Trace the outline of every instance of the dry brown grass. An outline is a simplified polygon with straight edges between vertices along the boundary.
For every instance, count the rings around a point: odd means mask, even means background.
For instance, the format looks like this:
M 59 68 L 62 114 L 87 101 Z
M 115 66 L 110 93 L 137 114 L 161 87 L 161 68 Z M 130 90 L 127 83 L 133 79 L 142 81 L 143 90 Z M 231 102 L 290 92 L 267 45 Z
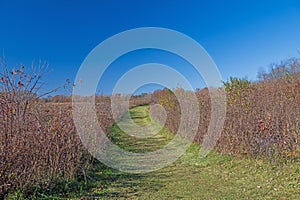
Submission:
M 41 83 L 41 78 L 43 74 L 43 65 L 35 71 L 29 71 L 23 66 L 15 70 L 9 70 L 4 63 L 0 75 L 0 199 L 5 197 L 9 192 L 13 192 L 19 190 L 29 195 L 36 188 L 44 188 L 55 187 L 56 180 L 76 180 L 81 178 L 85 178 L 85 170 L 90 166 L 92 159 L 88 152 L 84 148 L 76 131 L 72 116 L 72 103 L 45 103 L 39 99 Z M 97 97 L 96 102 L 96 107 L 98 119 L 105 132 L 114 122 L 111 112 L 109 97 Z M 142 104 L 149 103 L 149 99 L 139 97 L 131 98 L 130 107 Z M 126 110 L 120 108 L 116 114 L 117 118 L 123 115 Z
M 41 79 L 43 75 L 43 66 L 39 67 L 36 71 L 31 71 L 22 66 L 18 69 L 9 70 L 4 63 L 2 63 L 0 81 L 0 182 L 0 197 L 5 197 L 9 191 L 14 191 L 18 189 L 31 191 L 29 189 L 38 186 L 49 186 L 56 178 L 66 178 L 71 179 L 79 175 L 80 170 L 84 169 L 86 164 L 84 154 L 84 150 L 76 133 L 72 120 L 70 106 L 45 106 L 39 102 L 40 88 L 42 84 Z
M 233 79 L 226 84 L 227 102 L 227 111 L 225 123 L 221 135 L 215 148 L 222 153 L 233 154 L 243 154 L 266 157 L 272 162 L 286 160 L 286 158 L 300 158 L 300 146 L 299 142 L 300 136 L 300 75 L 293 75 L 293 76 L 262 81 L 257 83 L 251 83 L 245 80 Z M 153 95 L 153 101 L 164 106 L 167 111 L 168 116 L 165 126 L 174 133 L 177 131 L 180 120 L 180 107 L 173 93 L 166 89 L 161 91 L 156 91 Z M 204 136 L 207 132 L 210 120 L 211 104 L 208 88 L 196 92 L 200 106 L 200 117 L 198 133 L 195 139 L 195 141 L 201 144 Z

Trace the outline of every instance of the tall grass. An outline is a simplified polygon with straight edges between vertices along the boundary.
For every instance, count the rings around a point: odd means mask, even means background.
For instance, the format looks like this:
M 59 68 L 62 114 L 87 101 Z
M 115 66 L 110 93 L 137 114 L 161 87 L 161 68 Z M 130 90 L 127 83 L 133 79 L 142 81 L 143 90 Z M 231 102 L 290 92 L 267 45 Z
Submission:
M 73 180 L 86 179 L 85 175 L 85 171 L 92 163 L 93 159 L 84 147 L 76 131 L 72 116 L 72 103 L 55 103 L 51 102 L 45 103 L 40 97 L 52 93 L 42 91 L 43 82 L 42 81 L 46 68 L 43 64 L 36 68 L 33 67 L 29 68 L 22 66 L 16 69 L 9 69 L 5 62 L 1 62 L 0 81 L 0 199 L 5 198 L 7 194 L 18 190 L 29 197 L 33 195 L 37 189 L 46 188 L 57 188 L 57 182 L 67 180 Z M 115 121 L 111 112 L 111 97 L 99 96 L 96 99 L 96 110 L 98 119 L 102 127 L 106 133 L 108 129 Z M 132 97 L 130 103 L 130 107 L 142 104 L 148 104 L 150 99 L 144 96 L 140 97 Z M 121 100 L 121 109 L 117 110 L 116 117 L 122 116 L 127 111 L 123 109 L 122 101 Z
M 0 195 L 3 199 L 10 191 L 23 190 L 29 193 L 34 191 L 32 189 L 38 186 L 48 187 L 58 178 L 75 178 L 80 170 L 84 168 L 85 163 L 83 159 L 84 150 L 76 133 L 72 121 L 70 106 L 64 106 L 58 107 L 41 105 L 39 101 L 40 90 L 43 83 L 41 82 L 45 67 L 42 65 L 34 69 L 27 69 L 24 65 L 17 69 L 9 69 L 2 61 L 0 81 L 0 167 Z
M 221 135 L 215 148 L 222 153 L 233 154 L 244 154 L 254 156 L 264 157 L 273 162 L 283 161 L 289 159 L 296 159 L 300 157 L 300 80 L 300 75 L 297 73 L 287 74 L 289 68 L 280 66 L 280 69 L 284 68 L 286 70 L 280 70 L 281 74 L 276 69 L 272 69 L 271 75 L 265 74 L 266 79 L 256 82 L 250 82 L 244 79 L 232 78 L 228 81 L 224 83 L 227 97 L 227 110 L 225 123 Z M 180 106 L 174 94 L 169 90 L 166 89 L 154 92 L 152 98 L 154 102 L 163 105 L 167 112 L 167 118 L 165 126 L 175 134 L 177 130 L 180 122 Z M 204 136 L 207 132 L 210 121 L 211 107 L 211 100 L 209 94 L 209 90 L 206 88 L 196 92 L 199 101 L 200 111 L 200 117 L 198 131 L 195 141 L 201 144 Z M 294 72 L 297 65 L 300 70 L 300 62 L 293 62 L 292 65 Z M 186 92 L 185 96 L 188 96 L 188 92 Z

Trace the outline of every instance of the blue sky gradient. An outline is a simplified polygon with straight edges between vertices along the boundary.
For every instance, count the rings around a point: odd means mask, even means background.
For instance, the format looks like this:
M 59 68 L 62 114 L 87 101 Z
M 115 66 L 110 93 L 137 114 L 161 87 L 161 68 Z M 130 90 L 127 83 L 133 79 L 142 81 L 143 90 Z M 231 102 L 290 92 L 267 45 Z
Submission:
M 269 64 L 280 61 L 287 58 L 300 56 L 296 50 L 300 50 L 300 1 L 295 0 L 237 1 L 202 1 L 186 0 L 182 1 L 174 0 L 130 0 L 68 1 L 64 0 L 60 1 L 49 0 L 35 1 L 30 0 L 24 1 L 10 0 L 12 1 L 0 1 L 0 48 L 6 57 L 8 65 L 12 67 L 21 64 L 29 65 L 33 62 L 37 64 L 39 60 L 46 61 L 49 65 L 50 72 L 45 79 L 47 83 L 46 87 L 51 88 L 63 84 L 66 78 L 74 80 L 77 71 L 83 61 L 90 51 L 102 41 L 115 34 L 129 29 L 141 27 L 162 27 L 176 30 L 190 36 L 202 45 L 214 60 L 218 67 L 224 80 L 227 80 L 230 76 L 247 77 L 251 80 L 255 80 L 257 72 L 260 67 L 268 68 Z M 166 54 L 158 56 L 158 52 L 150 51 L 142 53 L 137 52 L 126 58 L 120 58 L 103 79 L 104 83 L 100 87 L 101 92 L 108 93 L 116 78 L 132 67 L 132 63 L 140 64 L 151 61 L 161 61 L 165 63 L 173 63 L 186 74 L 193 75 L 193 72 L 186 67 L 183 62 Z M 199 77 L 192 78 L 196 88 Z M 203 87 L 203 83 L 199 80 L 199 87 Z

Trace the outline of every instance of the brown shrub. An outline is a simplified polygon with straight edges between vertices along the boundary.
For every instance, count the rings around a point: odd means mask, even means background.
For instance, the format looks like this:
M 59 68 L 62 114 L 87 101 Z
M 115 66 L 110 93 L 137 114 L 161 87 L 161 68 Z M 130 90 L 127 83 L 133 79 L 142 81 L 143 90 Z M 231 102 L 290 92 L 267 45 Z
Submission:
M 43 73 L 44 66 L 39 67 L 36 71 L 27 72 L 23 65 L 19 69 L 9 71 L 5 64 L 6 63 L 2 63 L 2 71 L 0 74 L 0 199 L 5 197 L 8 193 L 18 190 L 22 190 L 27 193 L 36 187 L 42 187 L 46 188 L 54 185 L 57 179 L 64 180 L 76 179 L 86 173 L 84 171 L 90 166 L 92 159 L 90 155 L 85 149 L 76 131 L 72 116 L 72 103 L 56 103 L 52 102 L 46 103 L 38 97 L 43 96 L 39 90 L 42 85 L 41 80 Z M 96 110 L 98 118 L 102 128 L 107 132 L 109 128 L 114 122 L 111 112 L 109 97 L 96 97 Z M 130 103 L 130 107 L 149 103 L 149 98 L 132 97 Z M 122 109 L 117 110 L 117 118 L 119 118 L 127 111 L 121 106 Z
M 36 71 L 25 73 L 28 71 L 23 65 L 18 69 L 9 70 L 3 62 L 0 80 L 0 179 L 0 197 L 5 197 L 8 192 L 18 189 L 23 189 L 42 185 L 47 186 L 57 178 L 75 178 L 80 170 L 84 169 L 86 163 L 83 156 L 84 150 L 77 135 L 72 121 L 71 110 L 71 106 L 55 106 L 52 104 L 42 104 L 38 101 L 39 97 L 44 66 L 39 67 Z
M 222 153 L 237 154 L 243 154 L 267 157 L 272 162 L 284 159 L 288 157 L 299 157 L 299 152 L 300 126 L 299 122 L 300 116 L 300 76 L 296 74 L 292 76 L 282 78 L 267 80 L 256 83 L 251 83 L 247 81 L 233 78 L 229 82 L 225 83 L 225 87 L 227 95 L 227 110 L 225 123 L 221 135 L 215 148 Z M 180 109 L 175 97 L 162 90 L 153 93 L 153 101 L 164 106 L 168 113 L 167 122 L 165 125 L 168 129 L 175 133 L 178 126 Z M 210 120 L 211 102 L 208 89 L 205 89 L 195 92 L 199 100 L 200 110 L 200 118 L 198 132 L 195 141 L 201 144 L 204 136 L 207 132 Z

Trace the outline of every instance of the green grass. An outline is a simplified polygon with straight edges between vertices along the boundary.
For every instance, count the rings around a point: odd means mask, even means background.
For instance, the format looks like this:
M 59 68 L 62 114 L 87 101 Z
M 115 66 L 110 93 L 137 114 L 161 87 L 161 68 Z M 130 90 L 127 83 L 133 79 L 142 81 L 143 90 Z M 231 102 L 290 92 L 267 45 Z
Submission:
M 116 124 L 113 125 L 110 130 L 110 134 L 108 136 L 113 143 L 124 149 L 128 151 L 137 152 L 145 152 L 154 151 L 161 148 L 167 144 L 172 140 L 174 136 L 166 129 L 156 122 L 151 121 L 149 114 L 149 106 L 139 106 L 141 107 L 136 107 L 130 110 L 128 114 L 124 115 L 118 124 L 122 127 L 124 127 L 131 132 L 140 132 L 138 131 L 147 132 L 151 137 L 144 138 L 134 137 L 129 135 L 120 129 L 118 125 Z M 142 128 L 138 130 L 133 126 L 142 126 Z M 130 122 L 132 118 L 134 123 Z
M 196 145 L 192 145 L 185 156 L 170 166 L 154 172 L 143 174 L 128 174 L 109 169 L 103 172 L 98 172 L 99 185 L 101 190 L 94 189 L 93 196 L 102 199 L 197 199 L 300 199 L 299 163 L 295 163 L 284 166 L 273 166 L 264 161 L 226 156 L 212 152 L 204 159 L 198 159 L 198 153 L 199 147 Z
M 89 173 L 89 178 L 88 185 L 84 186 L 85 191 L 71 193 L 67 195 L 70 199 L 77 199 L 81 197 L 84 199 L 300 199 L 300 161 L 291 162 L 287 164 L 273 165 L 266 161 L 242 157 L 233 157 L 212 152 L 205 158 L 198 158 L 199 146 L 196 144 L 192 144 L 185 154 L 178 160 L 171 165 L 159 170 L 153 172 L 141 174 L 131 174 L 122 172 L 106 167 L 101 164 L 97 164 Z M 138 152 L 152 151 L 162 147 L 170 141 L 173 137 L 166 129 L 162 129 L 157 125 L 161 130 L 158 134 L 146 139 L 138 139 L 127 135 L 119 129 L 118 125 L 114 125 L 111 129 L 109 136 L 113 141 L 121 147 L 129 151 Z M 151 123 L 148 112 L 148 106 L 142 106 L 131 109 L 130 113 L 124 116 L 120 121 L 126 124 L 129 120 L 131 116 L 135 123 L 146 126 Z M 54 200 L 54 195 L 48 198 Z M 57 195 L 61 197 L 65 195 Z

